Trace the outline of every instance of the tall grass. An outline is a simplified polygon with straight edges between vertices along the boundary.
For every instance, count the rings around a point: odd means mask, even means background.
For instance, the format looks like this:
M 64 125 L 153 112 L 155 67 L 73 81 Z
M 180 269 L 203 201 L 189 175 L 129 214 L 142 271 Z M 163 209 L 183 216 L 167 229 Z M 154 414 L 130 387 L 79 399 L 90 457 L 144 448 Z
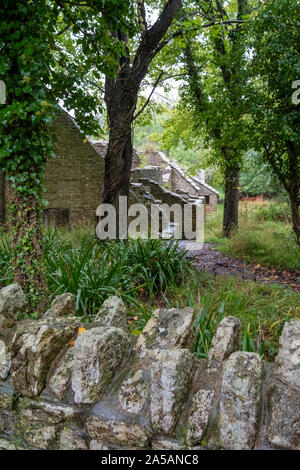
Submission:
M 225 304 L 221 303 L 216 316 L 214 311 L 209 312 L 206 305 L 202 305 L 194 323 L 195 337 L 194 353 L 196 357 L 201 358 L 208 358 L 208 352 L 211 346 L 212 340 L 216 329 L 218 325 L 225 316 Z
M 278 351 L 279 338 L 285 322 L 291 319 L 300 319 L 300 294 L 282 286 L 263 284 L 252 281 L 245 281 L 237 277 L 223 276 L 216 276 L 206 273 L 194 272 L 193 275 L 187 276 L 180 285 L 171 287 L 166 292 L 160 303 L 160 308 L 183 308 L 187 306 L 192 307 L 196 313 L 196 320 L 195 327 L 200 329 L 201 340 L 195 347 L 195 351 L 198 357 L 205 357 L 209 348 L 212 337 L 222 317 L 223 309 L 225 314 L 235 316 L 240 319 L 243 327 L 243 341 L 240 346 L 244 350 L 254 350 L 262 354 L 269 360 L 273 360 Z
M 206 241 L 219 244 L 217 249 L 222 252 L 242 259 L 247 262 L 251 262 L 279 269 L 296 270 L 300 268 L 300 251 L 299 247 L 296 243 L 290 222 L 290 212 L 287 204 L 277 203 L 267 201 L 263 203 L 251 202 L 240 202 L 239 209 L 239 227 L 237 232 L 229 239 L 222 238 L 222 223 L 223 207 L 219 205 L 217 213 L 210 213 L 207 219 L 205 229 Z

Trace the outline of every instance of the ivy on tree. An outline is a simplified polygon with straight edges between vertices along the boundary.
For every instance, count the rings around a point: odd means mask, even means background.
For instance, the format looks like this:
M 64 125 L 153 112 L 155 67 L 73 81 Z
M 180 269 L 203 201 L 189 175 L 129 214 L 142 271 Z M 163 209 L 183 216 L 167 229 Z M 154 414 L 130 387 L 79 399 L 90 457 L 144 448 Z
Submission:
M 107 36 L 107 24 L 114 28 L 121 25 L 125 31 L 130 23 L 130 1 L 118 0 L 107 2 L 96 0 L 85 3 L 39 0 L 29 1 L 21 0 L 13 3 L 8 0 L 3 0 L 0 8 L 2 20 L 0 26 L 0 79 L 5 82 L 7 94 L 6 104 L 0 107 L 0 156 L 1 170 L 5 172 L 9 204 L 9 221 L 12 237 L 14 280 L 22 286 L 27 294 L 29 314 L 35 315 L 43 311 L 47 298 L 47 289 L 44 274 L 41 244 L 41 216 L 45 166 L 47 159 L 54 156 L 51 132 L 51 123 L 56 113 L 58 100 L 63 98 L 67 108 L 75 110 L 81 129 L 85 132 L 97 132 L 100 128 L 95 116 L 99 102 L 98 97 L 88 92 L 86 81 L 86 67 L 96 66 L 111 76 L 116 72 L 115 54 L 122 51 L 122 44 L 117 40 L 112 42 Z M 88 54 L 88 38 L 95 37 L 98 42 L 98 54 Z M 78 38 L 76 54 L 65 34 L 72 28 L 74 40 Z

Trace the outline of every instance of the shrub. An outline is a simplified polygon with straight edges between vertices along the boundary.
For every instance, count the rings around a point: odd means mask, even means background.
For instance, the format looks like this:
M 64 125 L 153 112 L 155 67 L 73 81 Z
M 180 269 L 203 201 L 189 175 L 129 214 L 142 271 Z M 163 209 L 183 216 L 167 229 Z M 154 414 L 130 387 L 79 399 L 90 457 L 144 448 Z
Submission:
M 300 251 L 290 231 L 283 226 L 274 231 L 273 226 L 269 226 L 268 222 L 256 228 L 244 225 L 242 229 L 237 232 L 227 243 L 226 247 L 222 248 L 223 251 L 236 257 L 242 258 L 248 262 L 254 262 L 275 268 L 282 269 L 297 270 L 300 265 Z
M 186 252 L 180 249 L 177 241 L 149 240 L 102 242 L 95 240 L 93 236 L 85 233 L 49 230 L 44 233 L 42 243 L 47 282 L 50 291 L 54 296 L 67 292 L 73 293 L 76 297 L 76 309 L 79 314 L 86 316 L 94 315 L 108 296 L 115 295 L 120 297 L 132 308 L 136 308 L 142 304 L 141 297 L 149 303 L 149 297 L 151 301 L 147 308 L 149 310 L 155 295 L 162 293 L 166 288 L 179 283 L 191 268 L 192 262 L 186 256 Z M 9 237 L 2 236 L 0 240 L 0 282 L 4 285 L 12 281 L 13 277 L 10 261 L 10 246 Z M 148 314 L 144 312 L 144 319 Z
M 253 209 L 253 215 L 254 219 L 258 222 L 262 222 L 269 221 L 277 222 L 279 221 L 289 223 L 291 220 L 291 212 L 290 208 L 288 204 L 283 204 L 272 202 L 273 203 L 259 204 L 255 205 Z

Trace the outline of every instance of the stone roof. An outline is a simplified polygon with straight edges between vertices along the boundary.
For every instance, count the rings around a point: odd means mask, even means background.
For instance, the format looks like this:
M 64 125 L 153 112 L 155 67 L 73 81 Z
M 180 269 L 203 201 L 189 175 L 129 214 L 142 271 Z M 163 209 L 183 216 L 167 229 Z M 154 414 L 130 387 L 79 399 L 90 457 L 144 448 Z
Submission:
M 106 154 L 108 146 L 108 142 L 104 141 L 90 141 L 90 142 L 96 151 L 98 152 L 104 159 Z M 133 168 L 136 168 L 140 166 L 141 162 L 141 161 L 136 150 L 134 148 L 133 150 L 133 160 L 132 164 Z
M 202 181 L 201 180 L 201 179 L 195 176 L 190 177 L 195 181 L 198 186 L 201 185 L 205 187 L 213 192 L 218 195 L 219 195 L 219 192 L 214 188 L 206 183 Z
M 102 141 L 90 141 L 91 144 L 97 152 L 98 153 L 103 157 L 105 157 L 106 151 L 107 153 L 108 142 Z

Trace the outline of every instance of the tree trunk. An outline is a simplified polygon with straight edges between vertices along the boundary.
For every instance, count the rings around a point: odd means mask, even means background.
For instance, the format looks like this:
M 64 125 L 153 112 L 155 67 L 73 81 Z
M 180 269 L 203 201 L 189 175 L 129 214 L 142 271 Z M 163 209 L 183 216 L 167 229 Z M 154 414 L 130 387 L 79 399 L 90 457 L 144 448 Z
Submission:
M 0 173 L 0 225 L 5 224 L 5 219 L 6 219 L 5 215 L 6 211 L 5 190 L 5 176 L 3 172 L 1 170 Z
M 288 187 L 285 184 L 285 187 L 288 191 L 290 200 L 292 217 L 292 222 L 293 230 L 295 234 L 297 244 L 300 245 L 300 218 L 299 214 L 300 198 L 300 172 L 299 151 L 299 147 L 295 146 L 293 142 L 288 142 L 289 159 L 290 173 L 290 179 Z
M 238 228 L 238 214 L 239 192 L 238 185 L 239 187 L 239 167 L 236 165 L 227 165 L 225 172 L 225 197 L 224 204 L 223 227 L 223 237 L 230 237 L 233 231 Z
M 118 196 L 128 195 L 132 162 L 133 147 L 132 140 L 132 124 L 134 112 L 136 108 L 138 89 L 128 87 L 128 80 L 119 80 L 111 84 L 107 83 L 106 92 L 106 101 L 108 114 L 109 134 L 109 142 L 105 162 L 105 175 L 103 195 L 103 202 L 111 204 L 118 208 Z M 127 81 L 127 85 L 123 83 Z M 107 79 L 107 82 L 111 80 Z
M 109 142 L 107 152 L 105 159 L 105 174 L 103 194 L 103 203 L 113 205 L 116 212 L 116 235 L 118 239 L 121 235 L 119 229 L 119 196 L 128 196 L 129 192 L 133 152 L 132 135 L 132 124 L 137 103 L 138 87 L 132 79 L 130 67 L 124 67 L 122 74 L 115 80 L 106 77 L 106 89 L 105 98 L 108 116 L 109 134 Z
M 106 76 L 105 89 L 105 100 L 107 108 L 109 131 L 109 143 L 105 161 L 105 177 L 103 195 L 103 203 L 114 204 L 118 216 L 118 208 L 119 196 L 127 196 L 129 192 L 130 177 L 132 162 L 132 126 L 140 86 L 148 71 L 150 63 L 158 53 L 168 42 L 164 38 L 181 4 L 181 0 L 169 0 L 163 8 L 157 20 L 152 26 L 148 27 L 146 20 L 144 0 L 140 0 L 137 5 L 139 22 L 142 30 L 139 44 L 134 57 L 130 57 L 127 36 L 121 31 L 112 32 L 112 35 L 125 43 L 125 54 L 118 58 L 120 67 L 117 78 Z
M 33 196 L 25 198 L 16 192 L 10 184 L 8 184 L 9 216 L 8 223 L 12 237 L 12 263 L 14 274 L 14 282 L 20 284 L 26 294 L 28 307 L 30 315 L 37 311 L 38 315 L 43 313 L 47 300 L 47 287 L 44 275 L 43 259 L 41 245 L 41 232 L 40 205 L 38 200 Z
M 300 192 L 299 186 L 300 186 L 297 175 L 297 173 L 291 178 L 291 182 L 289 195 L 291 208 L 292 218 L 292 223 L 294 234 L 295 232 L 296 240 L 297 244 L 300 245 L 300 217 L 299 212 L 300 200 L 300 196 L 299 192 Z

